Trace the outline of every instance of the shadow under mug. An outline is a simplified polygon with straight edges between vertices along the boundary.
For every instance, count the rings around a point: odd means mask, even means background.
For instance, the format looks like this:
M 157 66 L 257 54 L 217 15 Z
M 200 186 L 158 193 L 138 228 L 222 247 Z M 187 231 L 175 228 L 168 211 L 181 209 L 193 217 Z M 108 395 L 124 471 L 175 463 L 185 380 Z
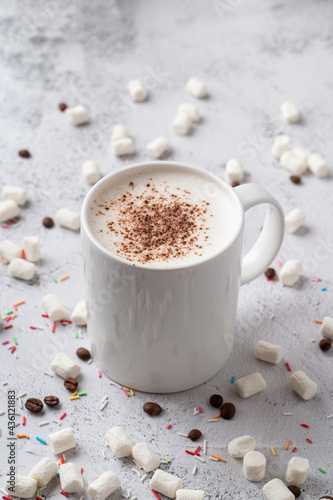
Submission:
M 146 392 L 167 393 L 190 389 L 210 379 L 224 366 L 231 352 L 236 326 L 236 317 L 239 286 L 252 280 L 265 271 L 278 252 L 284 236 L 284 216 L 280 204 L 263 188 L 255 184 L 246 184 L 233 188 L 208 171 L 203 169 L 176 162 L 147 162 L 126 167 L 103 178 L 93 187 L 84 200 L 81 216 L 81 226 L 88 318 L 87 326 L 92 355 L 100 369 L 112 379 L 123 386 Z M 89 211 L 91 202 L 98 191 L 108 183 L 120 181 L 125 175 L 145 170 L 152 173 L 161 167 L 197 175 L 228 190 L 237 212 L 237 222 L 232 239 L 214 253 L 193 264 L 178 265 L 173 268 L 154 267 L 143 264 L 135 264 L 108 250 L 95 238 L 89 226 Z M 267 204 L 265 220 L 258 239 L 250 251 L 243 257 L 244 212 L 258 204 Z

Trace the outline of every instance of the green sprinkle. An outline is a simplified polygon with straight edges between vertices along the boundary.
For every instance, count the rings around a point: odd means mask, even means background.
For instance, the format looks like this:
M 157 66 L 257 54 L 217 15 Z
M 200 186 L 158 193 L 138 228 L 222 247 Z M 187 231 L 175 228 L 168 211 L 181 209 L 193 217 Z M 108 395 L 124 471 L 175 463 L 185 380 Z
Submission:
M 36 439 L 40 442 L 46 445 L 47 444 L 46 441 L 41 438 L 37 436 Z
M 12 314 L 13 314 L 14 311 L 10 311 L 6 313 L 4 313 L 4 317 L 5 316 Z
M 40 489 L 37 489 L 36 494 L 36 496 L 38 496 L 40 492 Z
M 13 340 L 16 346 L 17 344 L 18 346 L 18 344 L 17 340 L 15 336 L 13 336 Z
M 319 467 L 318 470 L 323 473 L 325 473 L 327 472 L 323 469 Z
M 77 396 L 85 396 L 88 394 L 85 392 L 81 392 L 83 393 L 78 393 Z
M 51 275 L 54 282 L 57 283 L 57 280 L 53 274 Z
M 84 191 L 84 186 L 80 186 L 80 190 L 83 191 Z
M 75 336 L 78 340 L 79 337 L 78 332 L 75 332 Z
M 162 459 L 170 463 L 171 463 L 171 460 L 165 457 L 162 457 Z

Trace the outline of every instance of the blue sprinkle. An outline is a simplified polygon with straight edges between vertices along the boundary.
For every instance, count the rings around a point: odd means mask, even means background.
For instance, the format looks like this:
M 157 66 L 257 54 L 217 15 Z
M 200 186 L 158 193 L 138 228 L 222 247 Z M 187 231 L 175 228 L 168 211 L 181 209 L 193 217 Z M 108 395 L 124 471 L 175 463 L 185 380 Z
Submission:
M 234 375 L 231 380 L 232 385 L 235 381 L 236 377 Z
M 322 291 L 327 291 L 327 288 L 325 287 L 320 290 Z
M 37 436 L 36 439 L 40 442 L 46 445 L 47 444 L 46 441 Z

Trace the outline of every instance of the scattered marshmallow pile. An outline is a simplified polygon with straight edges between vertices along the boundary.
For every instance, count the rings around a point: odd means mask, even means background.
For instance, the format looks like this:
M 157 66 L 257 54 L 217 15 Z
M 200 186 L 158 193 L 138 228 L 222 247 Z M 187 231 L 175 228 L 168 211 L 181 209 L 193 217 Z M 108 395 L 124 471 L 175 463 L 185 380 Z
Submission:
M 0 256 L 9 263 L 8 270 L 13 277 L 24 280 L 30 280 L 34 277 L 36 270 L 35 262 L 39 260 L 41 255 L 40 253 L 39 238 L 35 236 L 29 236 L 24 238 L 23 243 L 23 249 L 9 240 L 5 240 L 0 243 Z
M 48 315 L 51 320 L 56 321 L 66 319 L 67 315 L 67 312 L 65 307 L 57 295 L 53 294 L 49 294 L 44 296 L 42 300 L 42 304 L 43 308 Z M 73 310 L 71 317 L 71 321 L 77 325 L 82 326 L 86 325 L 87 321 L 87 313 L 86 300 L 81 298 L 77 303 Z
M 111 137 L 111 147 L 112 151 L 115 156 L 121 156 L 130 155 L 135 152 L 134 143 L 133 139 L 128 135 L 128 131 L 127 127 L 121 124 L 118 124 L 114 126 Z
M 184 103 L 179 105 L 178 111 L 176 117 L 172 123 L 172 127 L 174 132 L 179 135 L 187 135 L 190 131 L 194 123 L 199 122 L 200 118 L 198 109 L 196 105 L 192 103 Z
M 16 186 L 8 185 L 3 187 L 2 194 L 2 200 L 4 200 L 0 202 L 0 223 L 8 221 L 20 215 L 20 210 L 19 206 L 23 206 L 26 202 L 27 198 L 27 191 L 23 188 Z

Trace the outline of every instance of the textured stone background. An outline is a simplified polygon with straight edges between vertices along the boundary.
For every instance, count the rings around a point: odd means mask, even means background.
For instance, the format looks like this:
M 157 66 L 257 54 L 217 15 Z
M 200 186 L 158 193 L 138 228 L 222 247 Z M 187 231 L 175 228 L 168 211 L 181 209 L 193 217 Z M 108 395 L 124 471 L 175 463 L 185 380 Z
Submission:
M 11 330 L 0 329 L 0 340 L 18 338 L 18 360 L 2 345 L 0 352 L 0 410 L 6 408 L 6 390 L 10 388 L 39 398 L 51 393 L 61 397 L 61 408 L 47 409 L 37 416 L 18 409 L 17 423 L 27 414 L 26 429 L 31 439 L 18 441 L 17 461 L 19 473 L 26 474 L 42 456 L 53 456 L 49 448 L 35 441 L 36 434 L 45 439 L 48 433 L 59 429 L 56 423 L 40 428 L 37 423 L 68 413 L 61 426 L 72 425 L 77 441 L 77 450 L 65 453 L 67 458 L 84 467 L 85 484 L 109 468 L 119 474 L 124 487 L 140 500 L 153 498 L 146 480 L 142 485 L 129 460 L 116 460 L 106 448 L 106 461 L 102 457 L 105 431 L 117 424 L 126 428 L 134 442 L 148 440 L 157 452 L 173 461 L 160 467 L 181 477 L 185 488 L 204 488 L 208 499 L 263 498 L 262 485 L 274 477 L 283 478 L 293 445 L 298 447 L 298 455 L 309 458 L 312 467 L 301 498 L 314 499 L 332 491 L 332 442 L 333 420 L 325 420 L 333 410 L 332 370 L 333 352 L 324 354 L 317 348 L 320 328 L 312 320 L 332 314 L 332 267 L 333 245 L 332 222 L 332 101 L 333 3 L 322 0 L 285 1 L 279 0 L 253 1 L 231 0 L 166 2 L 158 1 L 10 1 L 0 3 L 1 91 L 0 139 L 1 155 L 0 183 L 22 185 L 29 191 L 29 201 L 22 210 L 19 227 L 1 230 L 1 239 L 8 238 L 21 245 L 24 235 L 39 234 L 43 256 L 33 284 L 11 279 L 5 266 L 0 267 L 1 310 L 6 313 L 14 302 L 25 299 Z M 82 329 L 83 340 L 76 340 L 73 326 L 59 326 L 53 335 L 49 322 L 41 317 L 41 298 L 47 293 L 57 293 L 70 310 L 82 296 L 83 280 L 79 235 L 58 227 L 48 231 L 40 224 L 44 215 L 54 216 L 57 209 L 64 206 L 78 210 L 89 187 L 81 177 L 81 163 L 87 159 L 96 159 L 104 175 L 132 162 L 146 160 L 145 143 L 162 133 L 169 137 L 172 145 L 171 159 L 202 166 L 222 176 L 226 160 L 237 155 L 244 163 L 248 181 L 260 183 L 277 197 L 286 212 L 298 206 L 306 211 L 307 225 L 295 235 L 286 235 L 279 257 L 283 262 L 292 257 L 303 261 L 303 278 L 290 290 L 261 278 L 242 288 L 240 296 L 238 332 L 232 356 L 222 371 L 206 384 L 185 393 L 154 397 L 139 393 L 128 399 L 104 377 L 99 380 L 96 366 L 81 363 L 80 389 L 89 392 L 87 397 L 71 403 L 59 377 L 50 378 L 43 374 L 55 353 L 63 349 L 74 358 L 76 347 L 89 344 Z M 290 183 L 288 175 L 270 155 L 271 138 L 279 132 L 289 133 L 293 143 L 320 152 L 327 158 L 331 173 L 323 181 L 307 174 L 300 186 Z M 259 338 L 282 344 L 292 369 L 303 369 L 319 384 L 316 398 L 304 403 L 287 386 L 289 375 L 283 362 L 273 367 L 254 359 L 254 345 Z M 174 136 L 170 126 L 180 102 L 195 101 L 184 92 L 185 81 L 194 74 L 206 81 L 210 97 L 197 103 L 203 118 L 190 137 Z M 241 461 L 227 457 L 226 446 L 233 437 L 251 433 L 268 460 L 265 481 L 255 484 L 243 478 Z M 189 443 L 177 434 L 196 427 L 202 430 L 210 450 L 226 458 L 228 463 L 201 463 L 183 452 Z M 112 126 L 120 121 L 128 125 L 138 150 L 133 158 L 113 159 L 108 146 Z M 240 400 L 230 383 L 231 376 L 241 377 L 258 370 L 267 378 L 267 390 L 247 400 Z M 80 128 L 71 127 L 56 106 L 62 101 L 87 105 L 92 123 Z M 219 392 L 238 407 L 233 421 L 206 422 L 216 412 L 207 405 L 212 392 Z M 297 101 L 303 120 L 297 125 L 283 125 L 278 115 L 279 104 L 288 98 Z M 141 105 L 130 102 L 126 89 L 127 80 L 139 76 L 149 89 L 149 100 Z M 246 248 L 255 240 L 261 225 L 263 210 L 257 209 L 247 216 Z M 1 488 L 7 471 L 6 415 L 0 417 L 0 449 Z M 142 403 L 153 398 L 165 408 L 162 416 L 152 419 L 142 412 Z M 61 498 L 57 480 L 44 492 L 47 498 Z M 19 158 L 16 151 L 26 147 L 33 153 L 30 161 Z M 50 274 L 71 276 L 66 282 L 54 284 Z M 109 396 L 110 403 L 102 413 L 98 408 L 105 393 Z M 193 407 L 202 405 L 204 414 L 193 417 Z M 40 324 L 45 330 L 29 330 L 30 324 Z M 288 452 L 282 450 L 286 440 L 293 440 Z M 314 274 L 324 278 L 319 284 L 310 279 Z M 282 417 L 282 411 L 293 411 L 293 417 Z M 190 475 L 194 465 L 198 466 L 197 476 Z M 277 457 L 271 455 L 270 446 L 275 446 Z M 299 427 L 305 421 L 311 429 Z M 319 473 L 318 467 L 324 467 L 326 474 Z M 120 490 L 112 498 L 121 499 Z

